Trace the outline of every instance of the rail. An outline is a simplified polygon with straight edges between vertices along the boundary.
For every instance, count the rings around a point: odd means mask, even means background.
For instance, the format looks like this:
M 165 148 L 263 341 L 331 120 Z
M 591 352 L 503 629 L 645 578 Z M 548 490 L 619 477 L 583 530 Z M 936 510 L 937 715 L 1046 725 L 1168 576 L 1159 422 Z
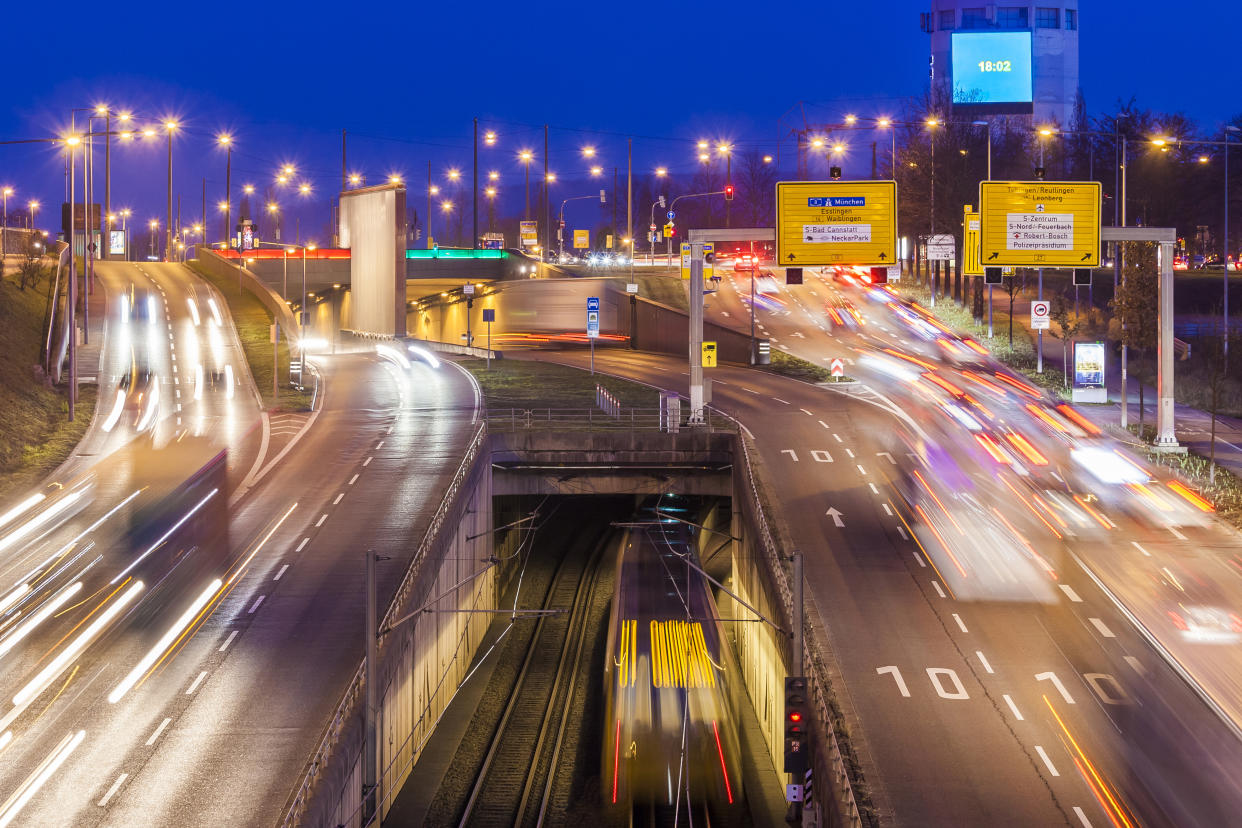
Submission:
M 608 409 L 597 408 L 577 409 L 487 409 L 485 415 L 488 430 L 498 433 L 508 433 L 533 430 L 590 431 L 661 431 L 660 408 L 626 408 L 610 405 Z M 705 422 L 700 426 L 689 426 L 686 419 L 689 410 L 684 407 L 680 429 L 703 428 L 708 432 L 735 431 L 737 426 L 731 419 L 709 409 L 705 410 Z
M 291 828 L 298 824 L 305 811 L 320 769 L 326 765 L 356 707 L 364 686 L 364 663 L 360 663 L 333 714 L 303 773 L 303 777 L 280 822 L 281 828 Z M 412 589 L 418 569 L 455 501 L 485 440 L 487 429 L 485 423 L 478 430 L 468 444 L 465 454 L 429 524 L 394 597 L 377 628 L 385 629 Z

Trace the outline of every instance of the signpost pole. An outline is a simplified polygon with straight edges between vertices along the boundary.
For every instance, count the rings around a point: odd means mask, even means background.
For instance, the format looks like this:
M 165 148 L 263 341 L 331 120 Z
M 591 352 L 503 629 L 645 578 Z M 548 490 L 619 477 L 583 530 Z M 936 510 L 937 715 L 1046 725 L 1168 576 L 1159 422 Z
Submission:
M 1043 374 L 1043 329 L 1038 330 L 1037 345 L 1037 373 Z M 1043 301 L 1043 268 L 1038 268 L 1038 300 Z
M 992 339 L 994 335 L 993 326 L 993 285 L 990 284 L 987 286 L 988 290 L 988 318 L 987 322 L 988 326 L 988 338 Z
M 701 425 L 704 421 L 704 389 L 702 360 L 704 279 L 703 274 L 703 243 L 697 242 L 691 244 L 690 265 L 690 328 L 689 332 L 690 404 L 689 425 Z
M 1177 450 L 1179 446 L 1174 429 L 1174 392 L 1173 377 L 1174 373 L 1173 324 L 1174 317 L 1173 300 L 1173 242 L 1161 242 L 1159 246 L 1159 335 L 1157 352 L 1158 366 L 1158 399 L 1156 447 L 1165 450 Z

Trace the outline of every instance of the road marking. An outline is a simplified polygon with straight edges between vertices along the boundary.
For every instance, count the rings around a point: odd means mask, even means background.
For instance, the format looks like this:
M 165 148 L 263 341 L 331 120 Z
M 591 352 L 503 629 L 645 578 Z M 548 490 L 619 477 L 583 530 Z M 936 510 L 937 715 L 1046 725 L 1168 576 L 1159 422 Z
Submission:
M 375 450 L 377 450 L 381 449 L 384 444 L 385 441 L 382 440 L 376 445 Z
M 857 469 L 859 470 L 860 474 L 866 475 L 867 473 L 863 466 L 860 464 L 856 464 Z
M 180 399 L 181 395 L 181 393 L 179 389 L 177 389 L 175 393 L 177 399 Z
M 826 515 L 832 517 L 833 520 L 836 527 L 841 528 L 845 527 L 842 518 L 842 513 L 834 507 L 826 511 Z
M 878 495 L 879 493 L 878 489 L 877 488 L 874 483 L 869 483 L 868 485 L 873 493 Z
M 782 399 L 773 397 L 772 399 L 777 402 L 780 403 L 788 405 L 790 404 L 789 402 Z
M 310 539 L 309 537 L 305 537 L 296 548 L 294 552 L 301 552 L 304 547 L 306 546 Z
M 265 598 L 265 595 L 260 595 L 248 611 L 248 614 L 252 614 L 256 612 L 259 607 L 263 602 Z
M 343 492 L 337 495 L 332 504 L 337 506 L 344 496 Z
M 360 475 L 356 472 L 349 481 L 347 485 L 353 485 L 356 481 Z
M 328 516 L 325 512 L 316 523 L 315 526 L 317 528 L 321 527 L 326 520 Z
M 888 516 L 892 516 L 893 512 L 887 503 L 883 503 L 882 506 Z
M 1060 586 L 1061 590 L 1065 593 L 1071 602 L 1079 603 L 1083 601 L 1080 596 L 1067 584 L 1061 584 Z
M 891 464 L 896 465 L 896 463 L 891 453 L 889 452 L 877 452 L 877 456 L 881 456 L 886 457 Z
M 178 367 L 174 363 L 173 368 L 174 373 L 178 373 Z M 175 354 L 173 358 L 175 362 Z
M 804 408 L 800 408 L 801 411 L 809 416 L 814 416 L 811 412 Z
M 956 613 L 953 613 L 952 616 L 963 633 L 967 633 L 969 632 L 966 626 L 960 617 L 960 615 Z
M 175 385 L 179 385 L 179 378 L 174 378 L 174 381 Z
M 218 652 L 224 652 L 238 635 L 239 631 L 237 630 L 233 630 L 221 646 L 219 647 Z
M 909 540 L 909 537 L 905 531 L 903 527 L 899 526 L 898 525 L 897 530 L 904 540 Z
M 289 564 L 284 564 L 274 577 L 273 580 L 276 581 L 280 580 L 280 579 L 290 566 Z
M 828 424 L 821 419 L 822 420 L 818 420 L 819 423 L 823 428 L 828 429 L 830 428 Z
M 1006 702 L 1016 718 L 1021 722 L 1025 719 L 1018 709 L 1012 699 L 1008 694 L 1002 694 L 1002 697 Z M 1055 768 L 1052 771 L 1055 776 L 1056 774 Z M 1045 756 L 1045 760 L 1047 763 L 1047 757 Z
M 1143 554 L 1146 556 L 1151 557 L 1150 553 L 1137 542 L 1132 540 L 1132 545 L 1136 548 Z
M 171 721 L 170 717 L 164 719 L 148 739 L 145 744 L 148 746 L 152 746 L 156 741 Z
M 1145 669 L 1138 660 L 1138 659 L 1132 656 L 1127 655 L 1122 657 L 1132 669 L 1138 674 L 1143 675 L 1147 672 Z
M 363 464 L 364 467 L 368 466 L 373 459 L 373 458 L 374 457 L 371 456 L 367 457 Z
M 852 459 L 855 457 L 854 453 L 849 448 L 845 449 L 845 450 L 848 456 Z
M 196 691 L 200 684 L 205 678 L 207 675 L 207 671 L 202 671 L 195 679 L 187 689 L 185 692 L 186 695 L 192 695 Z
M 843 442 L 842 438 L 838 435 L 840 434 L 833 433 L 833 435 L 832 435 L 836 441 L 840 443 Z
M 981 651 L 976 651 L 976 654 L 987 673 L 994 674 L 994 671 L 989 662 Z
M 1082 808 L 1074 805 L 1073 810 L 1080 820 L 1084 828 L 1093 828 L 1092 824 L 1085 814 Z
M 1101 619 L 1094 617 L 1090 617 L 1088 620 L 1096 627 L 1100 634 L 1107 638 L 1116 638 L 1115 634 L 1107 627 Z
M 913 555 L 915 559 L 922 568 L 926 568 L 927 564 L 926 563 L 917 551 L 913 551 Z
M 128 773 L 121 773 L 107 792 L 97 803 L 99 807 L 105 807 L 110 800 L 116 793 L 124 782 L 128 777 Z
M 933 580 L 931 582 L 933 587 L 939 596 L 942 599 L 947 597 L 945 593 L 937 581 Z
M 1053 764 L 1042 746 L 1036 745 L 1035 749 L 1044 762 L 1052 776 L 1057 777 L 1060 775 Z
M 1168 529 L 1177 539 L 1185 541 L 1187 537 L 1181 533 L 1173 526 L 1169 526 Z

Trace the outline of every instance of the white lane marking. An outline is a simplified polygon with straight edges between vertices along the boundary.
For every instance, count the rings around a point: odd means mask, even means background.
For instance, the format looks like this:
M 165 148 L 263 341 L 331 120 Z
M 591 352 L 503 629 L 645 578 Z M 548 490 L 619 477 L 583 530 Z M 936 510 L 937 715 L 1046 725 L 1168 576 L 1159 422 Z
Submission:
M 953 613 L 952 616 L 963 633 L 967 633 L 968 629 L 960 617 L 960 615 L 956 613 Z
M 1127 655 L 1122 657 L 1130 667 L 1138 674 L 1143 675 L 1147 672 L 1145 669 L 1138 660 L 1138 659 L 1132 656 Z
M 779 398 L 773 398 L 773 400 L 779 403 L 785 404 L 787 405 L 791 404 L 789 402 Z
M 761 393 L 753 389 L 745 387 L 741 387 L 742 389 L 743 390 L 753 394 L 759 395 L 757 394 Z
M 274 577 L 273 580 L 276 581 L 280 580 L 280 579 L 290 566 L 289 564 L 284 564 Z
M 1144 556 L 1151 557 L 1150 553 L 1137 542 L 1132 540 L 1132 545 L 1140 551 Z
M 239 632 L 238 630 L 233 630 L 218 650 L 220 652 L 224 652 L 229 646 L 237 636 Z
M 259 607 L 265 599 L 265 595 L 260 595 L 248 611 L 248 614 L 252 614 L 256 612 Z
M 893 513 L 887 502 L 881 505 L 888 516 L 892 516 Z
M 1035 749 L 1044 762 L 1052 776 L 1057 777 L 1060 775 L 1053 764 L 1042 746 L 1036 744 Z
M 187 695 L 192 695 L 197 689 L 207 675 L 207 671 L 202 671 L 194 680 L 184 693 Z
M 337 506 L 344 496 L 343 492 L 337 495 L 332 504 Z
M 368 456 L 370 457 L 367 457 L 363 464 L 364 467 L 368 466 L 373 459 L 373 456 Z
M 1065 593 L 1071 602 L 1079 603 L 1083 601 L 1080 596 L 1067 584 L 1061 584 L 1060 586 L 1061 590 Z
M 870 483 L 868 484 L 873 494 L 879 494 L 879 492 L 877 488 L 874 483 Z
M 1073 810 L 1080 820 L 1083 828 L 1093 828 L 1092 824 L 1085 814 L 1082 808 L 1074 805 Z
M 148 739 L 145 744 L 148 746 L 152 746 L 162 733 L 171 721 L 170 717 L 164 719 Z
M 1177 539 L 1185 541 L 1187 537 L 1181 533 L 1173 526 L 1169 526 L 1168 529 Z
M 374 450 L 378 450 L 381 449 L 384 444 L 385 441 L 382 440 L 378 442 Z
M 1016 718 L 1021 722 L 1025 719 L 1018 709 L 1011 697 L 1007 694 L 1002 694 L 1003 699 L 1004 699 Z M 1056 774 L 1055 769 L 1051 770 L 1055 776 Z M 1047 761 L 1046 755 L 1044 760 Z
M 178 366 L 174 364 L 173 369 L 174 373 L 178 373 Z M 174 354 L 173 358 L 174 362 L 176 358 Z
M 819 423 L 823 428 L 828 429 L 830 428 L 829 425 L 822 420 L 818 420 Z
M 317 528 L 321 527 L 326 520 L 328 516 L 325 512 L 319 519 L 314 526 Z
M 839 434 L 834 433 L 832 436 L 835 438 L 838 443 L 843 442 L 843 441 Z
M 177 399 L 180 399 L 181 395 L 181 393 L 179 389 L 178 388 L 175 392 L 175 394 Z
M 899 526 L 898 525 L 897 530 L 904 540 L 909 540 L 909 537 L 905 531 L 903 527 Z
M 814 416 L 811 412 L 804 408 L 800 408 L 801 411 L 809 416 Z
M 859 470 L 860 474 L 866 475 L 867 473 L 863 466 L 860 464 L 856 464 L 857 469 Z
M 301 552 L 304 547 L 306 546 L 310 539 L 309 537 L 305 537 L 296 548 L 294 552 Z
M 355 473 L 350 480 L 349 479 L 348 485 L 353 485 L 357 480 L 360 474 L 356 473 Z
M 941 599 L 947 597 L 945 593 L 942 588 L 937 581 L 933 580 L 931 582 L 933 587 Z
M 107 792 L 97 803 L 99 807 L 105 807 L 121 786 L 128 777 L 128 773 L 121 773 Z
M 1116 638 L 1115 634 L 1107 627 L 1101 619 L 1094 617 L 1090 617 L 1089 620 L 1104 637 L 1109 638 Z
M 174 381 L 175 385 L 179 385 L 179 378 L 174 378 Z
M 849 448 L 845 449 L 845 450 L 848 456 L 852 459 L 855 457 L 854 453 Z
M 989 662 L 981 651 L 976 651 L 976 654 L 987 673 L 994 674 L 994 671 Z
M 912 553 L 915 559 L 922 568 L 926 568 L 927 565 L 917 550 Z

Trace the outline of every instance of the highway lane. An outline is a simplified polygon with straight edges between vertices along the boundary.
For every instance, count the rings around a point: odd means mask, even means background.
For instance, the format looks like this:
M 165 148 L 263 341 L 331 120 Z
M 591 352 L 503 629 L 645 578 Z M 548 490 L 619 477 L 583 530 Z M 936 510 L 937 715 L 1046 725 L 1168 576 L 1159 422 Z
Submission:
M 774 376 L 732 368 L 713 370 L 715 404 L 751 428 L 794 543 L 807 553 L 808 594 L 814 596 L 843 678 L 838 691 L 880 811 L 898 824 L 1122 824 L 1136 813 L 1144 824 L 1211 824 L 1234 803 L 1229 783 L 1219 777 L 1231 758 L 1212 717 L 1144 643 L 1133 635 L 1085 575 L 1066 569 L 1056 603 L 957 601 L 930 559 L 911 536 L 901 474 L 888 455 L 896 455 L 891 416 L 866 402 Z M 596 367 L 684 391 L 683 365 L 663 358 L 608 351 L 598 355 Z M 576 354 L 544 358 L 581 363 Z M 838 510 L 844 526 L 837 527 L 829 508 Z

